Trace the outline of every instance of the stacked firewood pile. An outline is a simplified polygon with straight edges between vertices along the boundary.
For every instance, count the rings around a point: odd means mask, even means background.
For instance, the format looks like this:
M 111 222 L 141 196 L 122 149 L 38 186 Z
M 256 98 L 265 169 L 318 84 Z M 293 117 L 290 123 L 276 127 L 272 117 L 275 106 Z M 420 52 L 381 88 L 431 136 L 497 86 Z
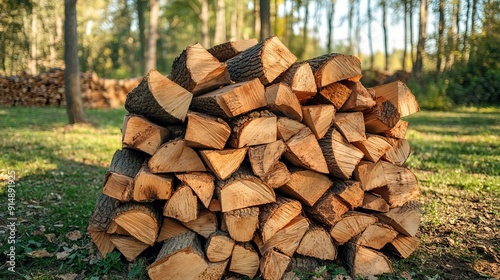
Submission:
M 63 69 L 54 68 L 47 72 L 36 75 L 32 75 L 25 73 L 18 76 L 0 76 L 0 105 L 13 106 L 65 106 L 64 73 Z M 100 78 L 93 72 L 81 73 L 81 86 L 83 103 L 86 108 L 115 108 L 123 105 L 125 101 L 127 93 L 137 86 L 141 79 L 127 79 L 121 80 Z
M 129 262 L 145 251 L 155 254 L 155 261 L 147 268 L 150 279 L 220 279 L 228 275 L 281 279 L 286 272 L 305 264 L 340 259 L 352 275 L 376 275 L 393 271 L 390 261 L 383 252 L 389 247 L 405 259 L 419 246 L 418 232 L 421 215 L 416 201 L 419 191 L 417 178 L 404 164 L 411 151 L 405 135 L 409 123 L 400 118 L 420 110 L 413 95 L 401 81 L 367 89 L 359 82 L 361 75 L 360 60 L 352 55 L 328 54 L 301 62 L 274 36 L 260 42 L 254 40 L 230 42 L 206 50 L 199 44 L 190 45 L 174 60 L 171 74 L 167 77 L 154 70 L 150 71 L 138 86 L 128 94 L 125 107 L 130 114 L 125 115 L 122 130 L 122 149 L 115 152 L 105 178 L 102 192 L 89 222 L 88 232 L 103 256 L 117 248 Z

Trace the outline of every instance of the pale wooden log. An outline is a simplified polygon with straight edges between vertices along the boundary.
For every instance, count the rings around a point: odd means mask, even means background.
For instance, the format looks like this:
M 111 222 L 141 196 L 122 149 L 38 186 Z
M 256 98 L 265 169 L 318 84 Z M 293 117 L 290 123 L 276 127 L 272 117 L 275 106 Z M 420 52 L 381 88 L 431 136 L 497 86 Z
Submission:
M 168 217 L 163 217 L 163 220 L 161 228 L 156 241 L 158 243 L 170 238 L 183 234 L 190 231 L 188 228 L 184 226 L 181 222 L 176 219 Z
M 261 111 L 256 111 L 246 114 L 234 119 L 230 122 L 232 130 L 228 143 L 232 148 L 239 148 L 270 143 L 277 140 L 277 116 L 266 110 Z
M 407 236 L 415 236 L 418 232 L 420 224 L 421 218 L 421 214 L 419 208 L 418 202 L 414 201 L 410 201 L 405 204 L 401 207 L 395 208 L 390 210 L 386 213 L 380 213 L 376 214 L 382 221 L 388 224 L 401 233 Z
M 235 244 L 232 254 L 229 266 L 229 271 L 233 272 L 253 278 L 256 275 L 259 268 L 259 258 L 258 254 L 251 244 L 247 242 L 248 243 L 239 243 Z
M 315 97 L 315 100 L 320 103 L 327 104 L 332 104 L 335 108 L 337 110 L 341 109 L 344 104 L 349 98 L 351 96 L 352 90 L 343 84 L 339 82 L 335 82 L 320 89 Z
M 92 241 L 96 246 L 98 250 L 102 257 L 102 258 L 106 258 L 108 253 L 111 253 L 116 247 L 114 243 L 112 243 L 111 239 L 111 235 L 107 233 L 102 231 L 88 230 L 89 236 L 90 236 Z
M 175 177 L 179 180 L 185 185 L 190 187 L 205 207 L 208 208 L 214 193 L 215 188 L 214 177 L 208 173 L 204 172 L 191 172 L 189 173 L 176 173 Z
M 408 140 L 404 139 L 385 138 L 385 139 L 391 146 L 391 148 L 387 150 L 385 154 L 382 157 L 383 160 L 387 161 L 396 165 L 402 166 L 407 160 L 411 153 L 411 149 Z
M 114 234 L 125 236 L 131 236 L 130 233 L 129 233 L 115 222 L 112 219 L 106 231 L 106 233 L 113 235 Z
M 167 140 L 171 132 L 167 128 L 159 126 L 138 115 L 125 115 L 122 130 L 122 147 L 136 149 L 144 152 L 150 155 L 154 154 L 157 148 Z
M 208 262 L 208 268 L 202 273 L 195 278 L 195 280 L 218 280 L 222 279 L 223 276 L 228 264 L 229 264 L 229 260 L 225 260 L 227 261 L 215 262 Z
M 406 259 L 407 258 L 417 249 L 421 242 L 419 238 L 417 237 L 409 236 L 405 236 L 400 234 L 389 244 L 389 248 L 390 248 L 397 252 L 401 257 Z
M 174 183 L 174 179 L 172 175 L 168 175 L 156 174 L 151 173 L 146 164 L 141 169 L 137 174 L 134 180 L 133 193 L 133 201 L 149 201 L 158 199 L 163 200 L 169 199 L 173 191 Z
M 305 125 L 297 121 L 284 117 L 279 117 L 277 121 L 277 133 L 278 139 L 283 139 L 281 140 L 285 141 L 289 140 L 292 136 L 296 134 L 301 130 L 306 127 Z
M 356 167 L 353 173 L 354 180 L 360 181 L 363 188 L 363 190 L 367 191 L 384 186 L 387 184 L 384 174 L 382 163 L 378 161 L 374 163 L 366 161 L 361 161 Z
M 364 196 L 364 192 L 362 189 L 360 182 L 356 181 L 348 180 L 334 180 L 333 186 L 332 186 L 331 190 L 336 194 L 349 206 L 350 210 L 353 210 L 361 205 L 363 201 Z
M 184 121 L 190 104 L 193 97 L 191 93 L 171 80 L 161 74 L 155 70 L 151 70 L 136 88 L 130 92 L 127 96 L 125 104 L 125 108 L 129 113 L 141 115 L 151 120 L 160 125 L 164 124 L 180 122 Z
M 312 224 L 302 239 L 296 251 L 296 253 L 306 256 L 312 257 L 323 260 L 335 260 L 337 255 L 337 249 L 329 233 L 323 227 L 316 225 Z
M 274 81 L 277 82 L 282 82 L 288 85 L 301 103 L 304 104 L 308 100 L 312 98 L 317 92 L 317 87 L 314 79 L 314 75 L 312 71 L 311 66 L 306 62 L 296 62 L 291 66 Z
M 216 231 L 211 234 L 207 239 L 205 246 L 206 255 L 209 261 L 214 262 L 219 262 L 224 261 L 229 259 L 232 253 L 235 243 L 235 242 L 226 232 L 220 231 Z
M 339 244 L 343 244 L 347 242 L 362 232 L 370 225 L 376 222 L 378 220 L 375 216 L 359 212 L 350 211 L 343 215 L 341 219 L 330 229 L 330 234 L 335 241 Z
M 105 179 L 103 188 L 102 193 L 106 195 L 116 199 L 122 202 L 131 201 L 132 197 L 134 185 L 134 178 L 124 175 L 113 172 L 107 172 Z
M 387 137 L 395 138 L 400 139 L 404 139 L 408 128 L 409 124 L 408 122 L 401 119 L 400 119 L 393 128 L 390 129 L 382 132 L 381 134 Z
M 384 169 L 384 175 L 387 185 L 383 187 L 374 189 L 372 191 L 382 196 L 387 201 L 391 208 L 393 208 L 401 206 L 407 202 L 417 198 L 419 194 L 419 190 L 418 181 L 413 172 L 406 168 L 382 161 L 383 171 Z
M 195 96 L 208 91 L 230 83 L 231 79 L 226 64 L 221 62 L 211 54 L 202 46 L 198 43 L 187 46 L 179 56 L 174 59 L 170 76 L 172 80 L 194 94 Z
M 260 42 L 256 45 L 242 52 L 238 55 L 226 61 L 231 78 L 233 81 L 238 82 L 247 81 L 255 78 L 259 78 L 262 84 L 266 85 L 272 82 L 281 74 L 291 66 L 297 59 L 294 54 L 290 52 L 276 36 L 272 36 Z
M 282 186 L 289 182 L 291 178 L 291 174 L 286 166 L 283 162 L 278 161 L 272 166 L 266 175 L 262 178 L 261 178 L 265 183 L 265 184 L 274 189 L 280 188 Z
M 292 199 L 281 196 L 277 196 L 276 202 L 267 204 L 260 207 L 259 224 L 260 233 L 263 241 L 265 243 L 277 232 L 289 223 L 302 212 L 302 207 L 300 202 Z
M 301 130 L 286 141 L 287 148 L 287 152 L 285 152 L 284 157 L 291 163 L 296 166 L 301 167 L 322 173 L 328 173 L 328 167 L 319 144 L 311 130 L 308 127 L 301 129 Z
M 111 237 L 111 241 L 116 247 L 123 255 L 130 262 L 134 261 L 143 251 L 149 247 L 149 245 L 142 242 L 130 236 L 123 236 L 115 235 Z
M 174 218 L 182 222 L 187 222 L 192 221 L 196 219 L 198 215 L 198 207 L 197 196 L 193 192 L 191 188 L 185 185 L 180 185 L 172 195 L 170 199 L 166 203 L 163 210 L 163 215 L 165 216 Z
M 286 150 L 286 144 L 282 140 L 278 140 L 270 143 L 257 146 L 250 147 L 248 150 L 248 157 L 254 174 L 260 177 L 264 177 L 274 165 L 279 160 L 281 156 Z
M 216 149 L 220 150 L 223 149 L 230 135 L 231 130 L 228 124 L 222 119 L 199 113 L 193 112 L 188 112 L 187 117 L 188 119 L 185 137 L 186 145 L 190 147 L 209 149 Z
M 306 212 L 309 218 L 313 219 L 319 223 L 324 224 L 329 226 L 333 226 L 337 221 L 341 220 L 343 214 L 350 210 L 348 206 L 333 191 L 327 191 L 313 206 L 309 206 L 305 207 Z
M 398 234 L 398 232 L 391 227 L 385 224 L 379 223 L 375 223 L 368 226 L 359 236 L 357 240 L 356 239 L 357 244 L 374 249 L 379 250 L 383 247 L 388 243 L 393 241 Z
M 148 267 L 148 275 L 152 280 L 169 279 L 194 279 L 204 272 L 208 267 L 202 248 L 201 244 L 195 232 L 189 232 L 170 238 L 165 241 L 161 250 L 157 256 L 155 262 Z M 186 264 L 189 264 L 189 269 L 186 269 Z
M 264 279 L 275 280 L 282 279 L 289 264 L 291 260 L 290 257 L 274 250 L 269 250 L 263 256 L 260 260 L 260 270 Z
M 292 91 L 285 83 L 279 83 L 268 86 L 265 93 L 268 106 L 272 111 L 278 112 L 289 118 L 294 120 L 301 121 L 302 119 L 302 112 L 300 103 L 296 96 Z
M 133 202 L 128 202 L 130 203 L 123 204 L 116 208 L 113 220 L 120 226 L 138 240 L 149 245 L 153 245 L 156 240 L 160 225 L 160 211 L 152 205 L 148 204 L 141 204 Z
M 258 226 L 259 220 L 259 212 L 260 212 L 258 207 L 248 207 L 246 208 L 238 209 L 226 212 L 223 213 L 223 220 L 229 234 L 231 238 L 238 242 L 247 242 L 251 240 Z
M 379 252 L 356 244 L 352 242 L 348 242 L 340 247 L 340 256 L 349 273 L 353 277 L 366 277 L 388 273 L 394 273 L 390 260 L 386 256 Z
M 367 89 L 363 86 L 361 82 L 344 81 L 345 85 L 351 90 L 351 94 L 339 110 L 339 111 L 344 112 L 355 112 L 353 111 L 361 112 L 367 110 L 371 108 L 376 105 L 375 98 L 375 93 L 373 89 Z
M 382 212 L 388 212 L 390 208 L 386 201 L 380 196 L 369 192 L 365 192 L 363 202 L 360 208 L 373 211 Z
M 368 110 L 364 111 L 365 127 L 366 132 L 377 134 L 391 129 L 396 125 L 400 118 L 399 112 L 395 106 L 392 102 L 381 97 L 379 97 L 375 106 Z
M 149 169 L 153 173 L 182 172 L 206 171 L 206 169 L 198 155 L 194 150 L 186 145 L 186 141 L 178 139 L 169 141 L 160 146 L 153 156 L 149 159 L 148 164 Z
M 390 101 L 396 106 L 399 113 L 401 117 L 404 117 L 420 111 L 419 106 L 415 97 L 411 92 L 409 88 L 401 81 L 397 81 L 374 87 L 373 89 L 377 97 L 381 96 Z
M 290 257 L 294 254 L 296 250 L 299 245 L 302 238 L 309 228 L 309 223 L 305 217 L 300 215 L 293 219 L 284 227 L 271 237 L 268 241 L 264 243 L 259 243 L 262 245 L 259 250 L 263 256 L 270 250 L 274 248 L 278 250 L 284 254 Z
M 350 113 L 335 113 L 334 126 L 344 137 L 347 141 L 351 143 L 353 142 L 366 140 L 365 128 L 364 121 L 363 112 L 352 112 Z
M 220 202 L 218 199 L 213 198 L 211 201 L 209 206 L 208 209 L 213 212 L 221 212 L 222 210 Z
M 355 77 L 361 75 L 361 64 L 359 58 L 351 55 L 347 55 L 331 53 L 332 54 L 327 54 L 311 59 L 307 60 L 313 71 L 317 87 L 320 88 L 324 87 L 335 82 Z
M 256 79 L 229 85 L 205 94 L 193 98 L 190 108 L 191 110 L 200 112 L 223 118 L 231 118 L 268 105 L 267 104 L 264 87 L 257 77 Z
M 277 189 L 280 191 L 296 199 L 309 206 L 314 205 L 327 190 L 332 186 L 333 182 L 326 175 L 318 173 L 313 171 L 307 170 L 296 170 L 291 172 L 290 180 L 284 185 Z
M 215 57 L 222 62 L 227 60 L 237 55 L 251 47 L 255 46 L 258 42 L 258 40 L 254 38 L 250 39 L 244 40 L 238 40 L 225 42 L 214 46 L 206 50 Z
M 315 135 L 316 139 L 321 139 L 326 133 L 333 123 L 335 116 L 335 108 L 331 105 L 319 104 L 321 105 L 311 105 L 302 107 L 303 119 L 303 123 L 307 125 Z
M 220 180 L 224 180 L 230 177 L 241 165 L 245 157 L 247 150 L 246 146 L 245 148 L 234 149 L 214 150 L 200 150 L 199 153 L 202 159 L 209 168 Z
M 377 162 L 391 147 L 391 143 L 387 142 L 385 138 L 381 136 L 372 134 L 366 134 L 366 140 L 355 142 L 352 144 L 364 153 L 363 159 L 373 162 Z
M 217 231 L 218 226 L 217 217 L 214 212 L 207 209 L 202 209 L 198 214 L 196 219 L 191 221 L 186 222 L 182 222 L 184 226 L 197 233 L 207 239 L 213 232 Z
M 351 176 L 356 166 L 360 161 L 364 154 L 357 148 L 346 140 L 338 131 L 331 127 L 326 134 L 325 137 L 318 141 L 327 164 L 328 170 L 333 176 L 344 179 L 349 179 Z

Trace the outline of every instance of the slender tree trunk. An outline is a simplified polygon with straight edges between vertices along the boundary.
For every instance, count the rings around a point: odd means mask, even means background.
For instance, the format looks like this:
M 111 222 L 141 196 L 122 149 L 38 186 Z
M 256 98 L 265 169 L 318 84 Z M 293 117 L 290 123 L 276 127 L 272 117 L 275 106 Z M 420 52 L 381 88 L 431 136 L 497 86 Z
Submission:
M 147 56 L 146 60 L 145 69 L 146 74 L 150 69 L 156 69 L 157 65 L 157 51 L 158 29 L 159 7 L 159 0 L 149 0 L 150 10 L 150 20 L 148 44 Z
M 467 54 L 468 59 L 469 58 L 475 54 L 475 50 L 476 30 L 476 26 L 477 8 L 478 0 L 472 0 L 471 20 L 470 32 L 469 41 L 469 46 Z
M 381 3 L 382 10 L 383 24 L 384 44 L 385 62 L 384 70 L 387 71 L 389 70 L 389 60 L 388 41 L 388 37 L 387 28 L 388 30 L 387 23 L 387 5 L 386 0 L 382 0 Z
M 218 44 L 222 43 L 226 41 L 226 26 L 225 15 L 226 11 L 225 4 L 225 0 L 217 0 L 216 3 L 216 22 L 214 44 Z
M 356 53 L 358 57 L 361 57 L 361 52 L 360 48 L 361 42 L 361 11 L 360 4 L 361 6 L 360 0 L 356 0 L 356 18 L 357 16 L 355 32 L 356 34 L 356 44 L 355 42 Z
M 334 0 L 330 0 L 330 3 L 328 11 L 328 32 L 327 45 L 327 49 L 328 53 L 331 53 L 332 51 L 332 43 L 334 32 L 334 23 L 335 5 L 336 1 Z
M 140 68 L 143 73 L 146 69 L 145 64 L 145 48 L 146 44 L 145 27 L 144 8 L 145 4 L 144 0 L 136 0 L 136 5 L 138 22 L 139 40 L 139 52 L 140 52 L 139 56 Z
M 349 0 L 348 22 L 348 37 L 349 35 L 348 42 L 348 53 L 353 53 L 354 48 L 353 37 L 354 39 L 353 32 L 353 27 L 354 7 L 354 0 Z
M 413 13 L 414 9 L 413 0 L 409 0 L 409 20 L 410 36 L 409 41 L 410 39 L 410 53 L 411 57 L 412 65 L 414 64 L 416 59 L 415 56 L 414 37 L 414 32 L 413 23 L 414 25 L 413 17 Z
M 406 71 L 406 59 L 407 55 L 408 35 L 408 23 L 407 25 L 408 19 L 408 5 L 407 1 L 404 1 L 403 6 L 404 4 L 404 46 L 403 51 L 402 66 L 402 70 L 405 71 Z
M 468 61 L 468 40 L 469 24 L 470 12 L 471 4 L 470 0 L 466 0 L 467 5 L 466 10 L 466 17 L 464 34 L 463 35 L 462 50 L 461 50 L 464 56 L 464 60 L 467 61 Z
M 81 91 L 80 76 L 78 53 L 77 32 L 76 4 L 76 0 L 65 0 L 64 11 L 65 11 L 64 26 L 64 39 L 65 43 L 64 48 L 65 69 L 64 73 L 65 85 L 65 91 L 67 106 L 67 112 L 70 125 L 71 124 L 87 122 L 87 118 L 83 108 L 82 95 Z
M 33 12 L 32 16 L 31 27 L 31 32 L 30 49 L 31 53 L 30 54 L 31 60 L 30 58 L 29 69 L 31 74 L 35 75 L 37 71 L 37 58 L 38 54 L 37 47 L 37 38 L 38 34 L 37 29 L 37 14 Z
M 301 45 L 297 54 L 297 57 L 300 59 L 304 59 L 304 55 L 306 48 L 307 45 L 308 29 L 307 25 L 309 21 L 309 0 L 305 0 L 304 3 L 305 13 L 303 22 L 303 26 L 302 41 Z
M 444 33 L 445 21 L 444 14 L 445 4 L 445 0 L 440 0 L 439 3 L 439 7 L 438 9 L 439 13 L 438 34 L 437 51 L 437 55 L 436 72 L 441 73 L 443 72 L 444 68 L 443 58 L 444 54 Z
M 372 27 L 372 20 L 373 22 L 372 11 L 371 0 L 368 0 L 367 5 L 368 26 L 368 37 L 370 53 L 370 68 L 369 66 L 370 71 L 373 71 L 374 67 L 374 51 L 373 46 Z
M 260 0 L 260 19 L 261 25 L 260 36 L 260 40 L 264 40 L 264 39 L 269 37 L 270 35 L 270 0 Z
M 274 9 L 273 18 L 273 29 L 274 35 L 277 35 L 278 33 L 278 0 L 274 0 L 273 3 Z
M 254 37 L 256 38 L 260 38 L 261 32 L 261 16 L 259 0 L 254 0 Z
M 457 36 L 459 28 L 459 17 L 460 1 L 459 1 L 455 3 L 452 3 L 453 7 L 453 11 L 452 14 L 453 17 L 448 34 L 447 51 L 446 69 L 450 69 L 453 65 L 455 60 L 455 53 L 457 49 L 458 36 Z
M 209 23 L 209 5 L 208 0 L 200 0 L 201 6 L 201 11 L 199 16 L 201 25 L 201 36 L 202 36 L 201 40 L 203 47 L 208 48 L 210 47 Z
M 418 78 L 420 78 L 422 73 L 423 67 L 423 58 L 425 55 L 426 36 L 427 36 L 426 32 L 427 22 L 428 0 L 420 0 L 420 5 L 419 28 L 419 33 L 417 47 L 416 59 L 413 71 Z

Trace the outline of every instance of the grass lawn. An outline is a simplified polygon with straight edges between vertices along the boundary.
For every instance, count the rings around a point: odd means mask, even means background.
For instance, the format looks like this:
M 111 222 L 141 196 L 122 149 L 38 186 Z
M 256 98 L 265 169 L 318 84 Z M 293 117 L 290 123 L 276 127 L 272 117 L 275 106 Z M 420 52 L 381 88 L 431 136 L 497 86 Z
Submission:
M 120 128 L 125 110 L 86 110 L 94 125 L 67 126 L 66 111 L 62 108 L 0 108 L 0 207 L 1 233 L 0 279 L 56 279 L 60 276 L 78 275 L 79 279 L 146 279 L 145 268 L 152 259 L 141 258 L 130 264 L 115 253 L 104 260 L 99 259 L 85 232 L 86 226 L 114 151 L 120 148 Z M 407 164 L 417 175 L 420 181 L 423 218 L 420 237 L 423 243 L 409 259 L 401 260 L 392 256 L 396 273 L 383 279 L 450 279 L 486 279 L 500 276 L 500 109 L 486 109 L 474 110 L 464 109 L 451 112 L 421 112 L 405 119 L 410 122 L 409 139 L 413 152 Z M 11 218 L 16 218 L 15 229 L 15 274 L 6 270 L 7 254 L 10 250 L 9 236 Z M 8 209 L 9 189 L 11 198 L 15 192 L 14 209 Z M 326 273 L 330 275 L 336 271 L 335 266 L 327 266 Z M 9 175 L 15 175 L 15 180 L 9 185 Z

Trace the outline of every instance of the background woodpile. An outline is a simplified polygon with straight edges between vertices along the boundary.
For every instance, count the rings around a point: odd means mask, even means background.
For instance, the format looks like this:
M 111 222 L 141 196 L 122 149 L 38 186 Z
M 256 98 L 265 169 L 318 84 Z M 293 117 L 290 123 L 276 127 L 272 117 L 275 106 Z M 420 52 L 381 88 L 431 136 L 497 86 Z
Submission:
M 362 86 L 360 60 L 352 55 L 328 54 L 301 62 L 274 36 L 260 42 L 254 40 L 230 42 L 206 50 L 199 44 L 189 45 L 173 63 L 172 74 L 166 77 L 153 69 L 129 95 L 124 105 L 130 114 L 125 116 L 122 131 L 122 149 L 115 152 L 105 178 L 102 194 L 89 221 L 88 233 L 103 256 L 117 248 L 129 262 L 145 251 L 156 258 L 147 269 L 150 279 L 219 279 L 229 276 L 261 277 L 265 279 L 282 279 L 287 271 L 297 268 L 312 271 L 320 262 L 340 260 L 351 274 L 366 276 L 393 272 L 391 262 L 385 255 L 388 248 L 404 259 L 419 246 L 418 231 L 421 217 L 417 200 L 419 193 L 417 178 L 404 164 L 411 151 L 405 136 L 408 123 L 400 118 L 419 111 L 413 93 L 400 81 L 369 89 Z
M 18 76 L 0 76 L 0 105 L 11 106 L 65 106 L 64 79 L 64 70 L 56 68 L 44 73 L 35 76 L 25 73 Z M 87 72 L 81 74 L 81 86 L 83 102 L 84 106 L 88 108 L 114 108 L 123 106 L 127 93 L 137 86 L 141 79 L 127 79 L 121 80 L 100 78 L 93 72 Z

